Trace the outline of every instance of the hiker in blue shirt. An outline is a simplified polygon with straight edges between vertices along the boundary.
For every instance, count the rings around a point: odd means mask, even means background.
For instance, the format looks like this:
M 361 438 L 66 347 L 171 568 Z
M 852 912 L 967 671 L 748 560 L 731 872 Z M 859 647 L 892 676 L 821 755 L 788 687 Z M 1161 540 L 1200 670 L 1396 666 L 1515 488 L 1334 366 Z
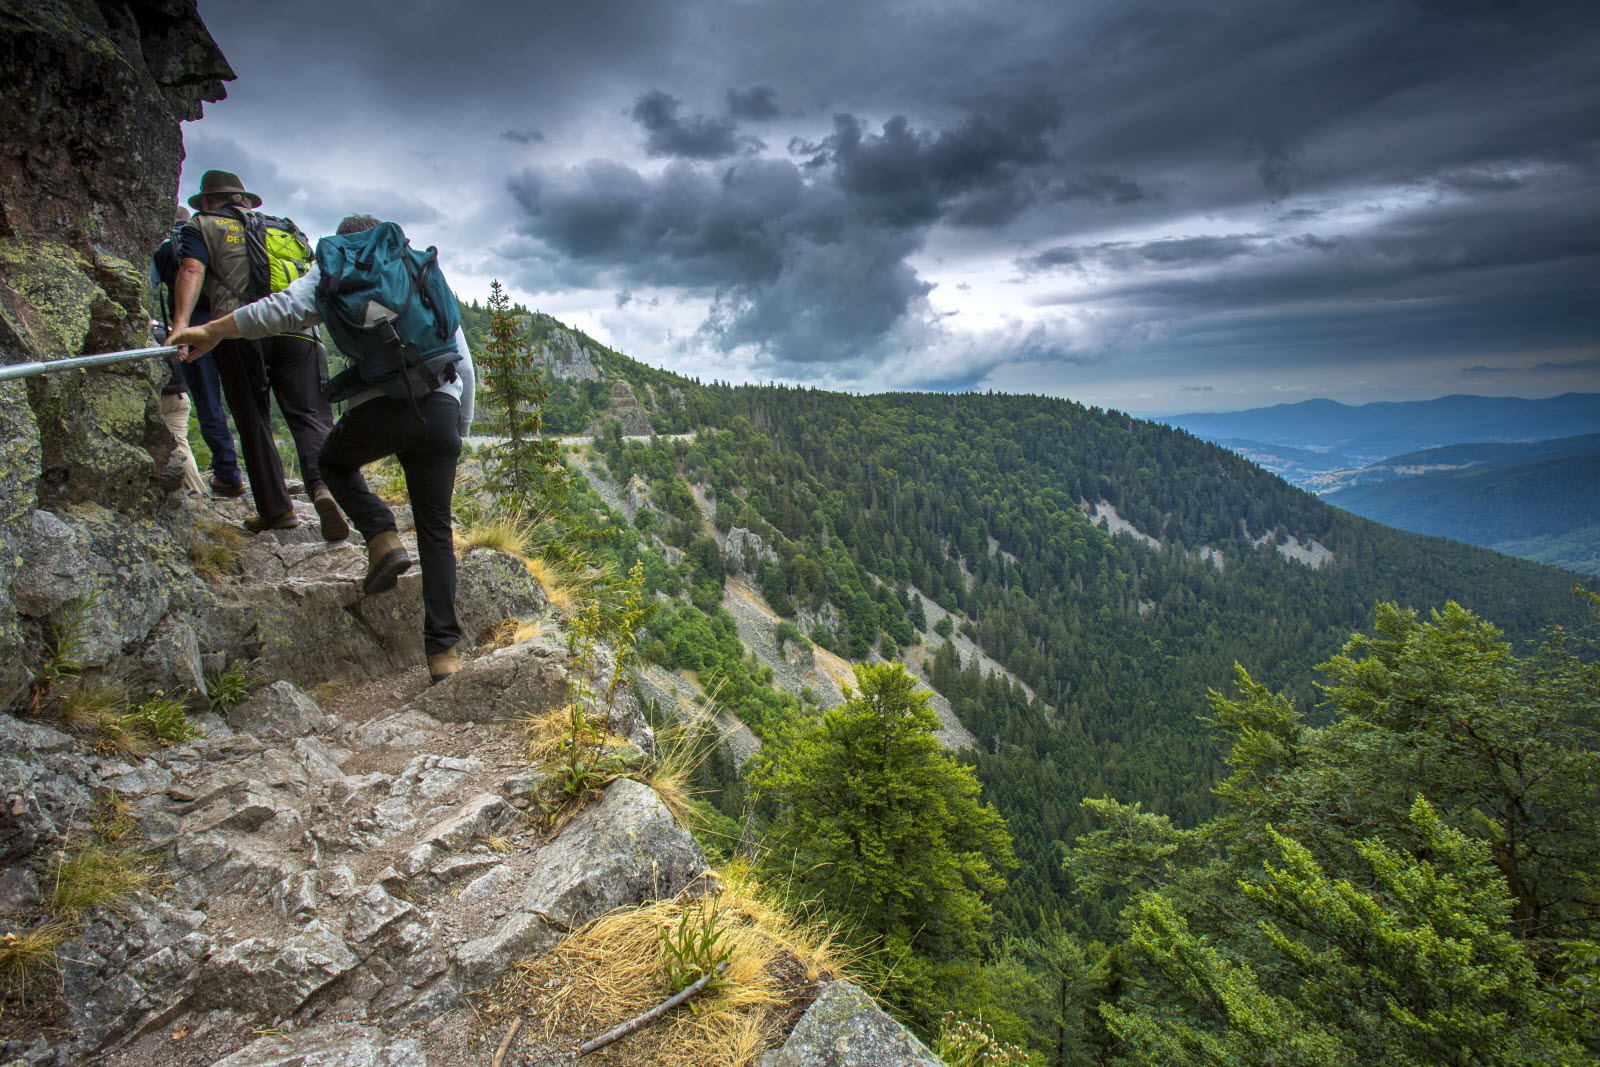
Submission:
M 358 389 L 348 398 L 346 410 L 327 438 L 320 460 L 323 476 L 340 507 L 366 540 L 368 564 L 362 590 L 369 596 L 392 589 L 411 561 L 400 541 L 392 511 L 368 488 L 359 468 L 388 455 L 396 456 L 404 471 L 416 531 L 424 606 L 424 645 L 431 682 L 440 682 L 460 668 L 456 646 L 462 637 L 456 613 L 456 565 L 450 511 L 462 438 L 472 424 L 476 375 L 463 331 L 455 328 L 453 362 L 427 394 L 401 399 L 377 387 Z M 185 358 L 194 359 L 229 337 L 268 337 L 287 329 L 302 329 L 325 322 L 326 315 L 317 294 L 322 272 L 316 266 L 278 293 L 245 305 L 219 320 L 174 333 L 168 343 L 192 347 Z M 361 234 L 380 225 L 371 215 L 344 218 L 336 231 L 339 236 Z M 450 335 L 441 333 L 447 348 Z
M 202 437 L 211 453 L 212 461 L 208 484 L 211 491 L 224 497 L 238 497 L 245 493 L 214 358 L 208 355 L 191 363 L 178 362 L 181 367 L 182 379 L 193 405 Z M 179 263 L 179 245 L 183 225 L 190 220 L 190 212 L 179 204 L 174 219 L 175 229 L 153 254 L 151 267 L 153 288 L 160 292 L 161 311 L 167 324 L 174 322 L 174 285 Z M 190 324 L 202 324 L 210 319 L 210 307 L 201 297 L 189 317 Z

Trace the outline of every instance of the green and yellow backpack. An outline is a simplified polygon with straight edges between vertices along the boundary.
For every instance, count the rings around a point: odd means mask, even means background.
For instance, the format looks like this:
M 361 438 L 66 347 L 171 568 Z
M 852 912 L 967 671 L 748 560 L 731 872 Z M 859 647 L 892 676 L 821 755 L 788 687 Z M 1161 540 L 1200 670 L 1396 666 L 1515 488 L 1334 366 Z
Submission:
M 279 292 L 309 271 L 313 258 L 312 247 L 307 237 L 292 220 L 232 206 L 221 210 L 196 212 L 191 224 L 205 236 L 213 257 L 213 275 L 242 304 Z M 234 271 L 215 261 L 220 250 L 234 260 Z M 238 270 L 237 251 L 245 252 L 247 271 Z M 203 219 L 216 220 L 211 226 L 202 224 Z

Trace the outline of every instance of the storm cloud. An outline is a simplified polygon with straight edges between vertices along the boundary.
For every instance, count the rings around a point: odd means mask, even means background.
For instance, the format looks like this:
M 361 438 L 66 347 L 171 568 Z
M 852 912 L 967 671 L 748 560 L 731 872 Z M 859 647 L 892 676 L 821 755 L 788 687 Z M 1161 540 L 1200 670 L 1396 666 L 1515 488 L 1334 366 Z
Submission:
M 933 226 L 997 227 L 1019 216 L 1050 182 L 1048 136 L 1059 120 L 1053 103 L 1037 100 L 996 100 L 944 131 L 915 129 L 903 116 L 893 116 L 874 132 L 852 114 L 835 115 L 829 136 L 790 148 L 797 159 L 756 159 L 717 169 L 677 163 L 654 175 L 610 161 L 556 169 L 524 169 L 507 184 L 524 217 L 521 232 L 543 243 L 555 255 L 593 272 L 592 281 L 612 277 L 630 286 L 673 286 L 697 289 L 712 302 L 702 333 L 722 350 L 747 349 L 786 364 L 829 363 L 890 355 L 882 346 L 913 314 L 924 324 L 934 316 L 924 300 L 934 287 L 910 264 Z
M 1586 355 L 1600 319 L 1592 293 L 1600 249 L 1589 235 L 1600 194 L 1600 21 L 1579 1 L 1189 0 L 1157 5 L 1019 0 L 937 5 L 611 0 L 585 5 L 418 5 L 374 19 L 377 5 L 219 0 L 200 9 L 242 78 L 191 132 L 186 189 L 206 167 L 249 166 L 267 194 L 311 220 L 339 217 L 332 202 L 372 201 L 439 245 L 458 289 L 505 278 L 515 294 L 653 362 L 735 379 L 772 376 L 858 387 L 1009 385 L 1147 409 L 1227 371 L 1289 391 L 1380 359 L 1397 368 L 1384 387 L 1426 392 L 1448 376 L 1479 374 L 1505 388 L 1600 389 L 1600 371 Z M 287 77 L 339 102 L 339 117 L 279 89 Z M 279 26 L 315 22 L 321 31 L 284 50 Z M 426 41 L 426 81 L 392 57 L 412 54 Z M 1219 387 L 1206 402 L 1236 402 Z
M 682 102 L 663 91 L 652 91 L 639 96 L 629 114 L 647 132 L 646 151 L 650 156 L 666 156 L 702 160 L 716 160 L 743 153 L 757 152 L 764 146 L 759 140 L 739 133 L 733 120 L 702 115 L 681 116 Z

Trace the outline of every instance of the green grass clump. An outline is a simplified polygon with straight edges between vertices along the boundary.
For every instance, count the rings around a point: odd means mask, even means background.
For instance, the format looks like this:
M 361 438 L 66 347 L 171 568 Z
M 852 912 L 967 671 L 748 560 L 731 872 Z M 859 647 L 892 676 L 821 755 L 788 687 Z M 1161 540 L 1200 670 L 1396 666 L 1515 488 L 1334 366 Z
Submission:
M 244 701 L 261 684 L 261 679 L 251 673 L 241 664 L 235 663 L 222 670 L 207 674 L 205 679 L 207 694 L 214 708 L 221 712 L 225 711 Z
M 123 913 L 134 893 L 149 886 L 155 880 L 155 872 L 138 856 L 109 848 L 103 844 L 91 843 L 70 849 L 55 868 L 52 902 L 57 910 L 74 915 L 96 908 Z
M 683 908 L 675 926 L 662 925 L 659 930 L 659 938 L 671 993 L 677 993 L 705 975 L 714 972 L 719 965 L 731 962 L 735 947 L 724 938 L 725 930 L 714 898 L 702 897 L 696 906 Z M 724 977 L 716 976 L 707 983 L 706 989 L 713 992 L 731 984 Z M 691 1009 L 698 1014 L 699 1007 L 691 1003 Z
M 122 717 L 122 725 L 126 728 L 142 732 L 163 744 L 181 743 L 204 736 L 204 732 L 188 718 L 185 706 L 182 701 L 159 692 Z

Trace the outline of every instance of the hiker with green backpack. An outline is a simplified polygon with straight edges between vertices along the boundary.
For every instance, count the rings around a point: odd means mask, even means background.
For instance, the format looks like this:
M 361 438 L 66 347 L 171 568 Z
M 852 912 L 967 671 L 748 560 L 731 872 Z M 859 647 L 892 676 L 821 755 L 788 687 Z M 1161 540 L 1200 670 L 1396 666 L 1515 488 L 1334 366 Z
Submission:
M 308 330 L 293 329 L 251 340 L 229 340 L 214 357 L 227 403 L 233 416 L 257 514 L 243 523 L 250 532 L 298 526 L 273 432 L 270 405 L 274 397 L 297 447 L 304 490 L 316 509 L 324 539 L 332 541 L 349 537 L 349 528 L 319 470 L 319 456 L 333 424 L 332 408 L 322 392 L 322 348 Z M 260 214 L 261 197 L 246 190 L 237 175 L 213 169 L 202 176 L 200 191 L 188 201 L 197 210 L 182 232 L 174 290 L 173 333 L 182 332 L 203 295 L 215 317 L 281 290 L 310 269 L 311 245 L 291 220 Z
M 450 511 L 461 441 L 472 423 L 476 378 L 454 295 L 439 272 L 436 249 L 413 250 L 398 224 L 353 215 L 340 222 L 336 236 L 318 241 L 311 271 L 276 293 L 208 323 L 173 334 L 168 342 L 190 347 L 186 358 L 195 359 L 230 337 L 268 337 L 279 331 L 324 324 L 350 365 L 329 383 L 330 399 L 347 404 L 320 457 L 321 470 L 336 500 L 366 540 L 368 559 L 362 590 L 369 596 L 390 590 L 411 564 L 389 508 L 368 488 L 359 468 L 386 456 L 396 455 L 405 473 L 421 563 L 424 612 L 424 645 L 431 683 L 443 681 L 459 668 L 460 627 L 455 613 L 456 567 Z

